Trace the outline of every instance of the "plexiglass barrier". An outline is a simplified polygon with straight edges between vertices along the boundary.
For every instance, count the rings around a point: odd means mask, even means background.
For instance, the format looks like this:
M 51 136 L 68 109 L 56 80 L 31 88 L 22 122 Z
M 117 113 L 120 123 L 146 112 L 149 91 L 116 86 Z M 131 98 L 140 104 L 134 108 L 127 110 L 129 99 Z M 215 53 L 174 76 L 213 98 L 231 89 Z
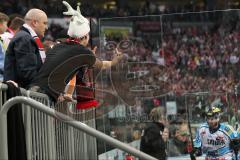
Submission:
M 149 115 L 152 109 L 160 107 L 162 118 L 165 119 L 165 129 L 162 134 L 164 139 L 167 156 L 171 159 L 190 159 L 189 153 L 191 149 L 191 140 L 194 139 L 196 130 L 202 123 L 206 122 L 206 118 L 205 114 L 209 107 L 214 106 L 221 108 L 221 122 L 227 123 L 238 129 L 239 111 L 239 81 L 240 75 L 238 70 L 240 63 L 239 59 L 240 57 L 240 10 L 223 10 L 221 11 L 214 11 L 183 13 L 166 14 L 151 16 L 122 17 L 101 19 L 97 22 L 99 27 L 99 34 L 97 55 L 100 59 L 107 60 L 111 60 L 120 51 L 125 57 L 117 64 L 109 69 L 95 71 L 96 85 L 96 98 L 102 103 L 96 110 L 96 123 L 97 129 L 113 137 L 129 144 L 139 149 L 142 132 L 151 121 Z M 104 143 L 98 142 L 98 151 L 99 159 L 123 159 L 131 156 L 119 150 L 112 148 Z M 190 135 L 191 128 L 192 139 Z

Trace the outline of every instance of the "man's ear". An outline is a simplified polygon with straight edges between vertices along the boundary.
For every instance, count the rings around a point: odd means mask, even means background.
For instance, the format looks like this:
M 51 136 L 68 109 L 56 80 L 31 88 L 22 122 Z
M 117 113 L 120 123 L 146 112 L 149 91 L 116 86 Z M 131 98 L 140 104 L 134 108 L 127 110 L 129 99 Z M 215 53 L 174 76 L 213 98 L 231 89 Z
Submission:
M 32 20 L 31 23 L 33 27 L 36 27 L 37 20 Z

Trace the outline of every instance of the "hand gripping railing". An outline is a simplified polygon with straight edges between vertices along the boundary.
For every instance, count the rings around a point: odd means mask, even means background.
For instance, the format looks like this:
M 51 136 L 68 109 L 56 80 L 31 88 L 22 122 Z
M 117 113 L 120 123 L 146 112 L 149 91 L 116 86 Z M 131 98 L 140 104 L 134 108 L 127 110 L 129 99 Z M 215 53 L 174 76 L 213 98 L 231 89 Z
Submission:
M 65 123 L 90 135 L 104 141 L 105 142 L 113 146 L 131 154 L 142 159 L 151 160 L 157 160 L 157 159 L 138 150 L 128 145 L 109 136 L 97 130 L 90 127 L 85 124 L 75 120 L 68 116 L 58 112 L 57 111 L 46 106 L 41 103 L 34 100 L 30 98 L 21 96 L 17 96 L 8 100 L 3 106 L 0 115 L 0 159 L 2 159 L 7 160 L 8 158 L 7 127 L 7 113 L 10 108 L 16 104 L 21 103 L 28 104 L 23 106 L 29 106 L 34 108 L 44 113 L 64 122 Z

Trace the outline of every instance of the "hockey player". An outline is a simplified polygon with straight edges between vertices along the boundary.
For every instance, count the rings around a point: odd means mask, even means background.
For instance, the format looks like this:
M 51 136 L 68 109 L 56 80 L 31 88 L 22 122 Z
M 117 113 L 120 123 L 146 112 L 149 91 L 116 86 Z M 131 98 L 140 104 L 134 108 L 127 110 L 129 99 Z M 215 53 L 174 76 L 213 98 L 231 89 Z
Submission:
M 237 135 L 233 128 L 229 125 L 225 124 L 219 122 L 220 118 L 220 109 L 216 107 L 213 107 L 208 110 L 207 115 L 207 123 L 202 124 L 199 128 L 196 134 L 196 137 L 194 143 L 195 152 L 196 156 L 200 156 L 203 153 L 207 154 L 206 155 L 206 160 L 230 160 L 234 159 L 234 154 L 233 149 L 230 148 L 230 145 L 231 141 L 237 137 Z

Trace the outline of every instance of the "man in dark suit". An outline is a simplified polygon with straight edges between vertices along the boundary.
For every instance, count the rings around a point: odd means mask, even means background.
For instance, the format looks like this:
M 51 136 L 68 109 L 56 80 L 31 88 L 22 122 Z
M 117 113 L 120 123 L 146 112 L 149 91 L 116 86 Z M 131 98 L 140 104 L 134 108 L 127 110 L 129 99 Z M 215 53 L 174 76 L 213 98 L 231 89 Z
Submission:
M 48 21 L 46 13 L 44 11 L 37 9 L 30 9 L 25 16 L 25 24 L 21 27 L 19 32 L 14 36 L 10 43 L 6 52 L 4 67 L 4 80 L 7 81 L 11 80 L 17 83 L 19 87 L 28 88 L 33 79 L 37 74 L 43 63 L 45 59 L 45 54 L 42 43 L 41 44 L 40 38 L 43 37 L 46 30 Z

